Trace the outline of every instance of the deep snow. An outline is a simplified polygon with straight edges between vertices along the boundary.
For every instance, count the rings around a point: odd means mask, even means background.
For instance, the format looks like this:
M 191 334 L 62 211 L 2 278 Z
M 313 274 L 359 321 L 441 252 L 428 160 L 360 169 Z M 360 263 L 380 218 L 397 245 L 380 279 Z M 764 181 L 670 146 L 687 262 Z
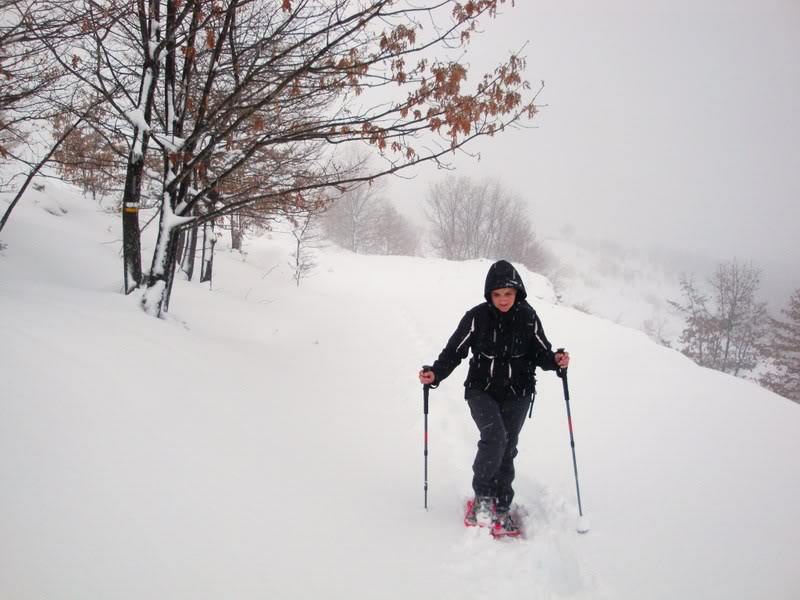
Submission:
M 456 263 L 436 259 L 356 256 L 329 248 L 321 251 L 317 273 L 295 288 L 287 263 L 290 246 L 280 233 L 248 242 L 247 257 L 224 251 L 216 257 L 214 289 L 178 280 L 167 319 L 148 318 L 137 306 L 137 298 L 120 295 L 119 221 L 66 187 L 49 181 L 45 192 L 30 191 L 5 228 L 0 266 L 0 599 L 48 599 L 451 598 L 778 599 L 799 598 L 800 406 L 745 381 L 698 367 L 677 352 L 656 345 L 641 333 L 557 304 L 547 279 L 523 271 L 524 281 L 552 342 L 571 351 L 570 388 L 584 509 L 593 527 L 587 535 L 576 534 L 577 506 L 561 384 L 552 373 L 542 373 L 533 417 L 523 429 L 517 466 L 517 500 L 528 510 L 529 538 L 494 542 L 484 531 L 464 529 L 460 521 L 477 434 L 461 396 L 465 365 L 431 394 L 429 512 L 423 511 L 422 396 L 415 372 L 435 358 L 465 310 L 480 301 L 488 260 Z

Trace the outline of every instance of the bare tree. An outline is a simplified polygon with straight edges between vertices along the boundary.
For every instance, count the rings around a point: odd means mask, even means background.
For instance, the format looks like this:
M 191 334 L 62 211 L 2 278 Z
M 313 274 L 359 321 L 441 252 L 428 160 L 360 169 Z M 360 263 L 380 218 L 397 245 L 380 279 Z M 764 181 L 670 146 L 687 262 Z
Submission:
M 653 340 L 659 344 L 668 348 L 672 348 L 672 344 L 666 335 L 665 330 L 667 326 L 667 322 L 665 316 L 654 311 L 653 317 L 646 319 L 643 323 L 643 331 Z
M 322 218 L 322 226 L 326 237 L 341 247 L 356 253 L 369 254 L 378 252 L 377 228 L 382 209 L 386 201 L 383 195 L 385 187 L 382 180 L 378 180 L 351 187 L 335 198 Z M 360 172 L 366 173 L 366 168 Z
M 41 11 L 43 3 L 36 0 L 0 0 L 0 158 L 8 158 L 14 154 L 16 146 L 29 146 L 28 136 L 32 126 L 56 114 L 52 104 L 54 89 L 62 75 L 45 49 L 35 41 L 40 36 L 52 33 L 55 23 Z
M 32 165 L 24 180 L 0 220 L 0 231 L 1 233 L 8 221 L 13 210 L 22 197 L 34 178 L 57 151 L 61 145 L 75 128 L 79 126 L 83 119 L 82 115 L 70 125 L 69 125 L 45 155 Z
M 719 370 L 737 375 L 742 369 L 749 370 L 755 367 L 759 352 L 758 344 L 765 333 L 767 321 L 766 304 L 756 301 L 756 293 L 760 284 L 760 270 L 750 263 L 742 264 L 735 259 L 719 265 L 710 281 L 712 292 L 712 298 L 716 306 L 716 318 L 720 333 L 720 345 Z
M 13 210 L 24 194 L 33 179 L 52 158 L 71 132 L 82 124 L 96 105 L 79 97 L 54 59 L 37 40 L 54 33 L 59 24 L 43 9 L 45 3 L 38 0 L 0 0 L 0 163 L 13 165 L 3 171 L 4 180 L 0 182 L 1 187 L 16 194 L 0 220 L 0 232 L 7 223 Z M 46 132 L 49 122 L 57 115 L 62 115 L 65 128 L 50 139 Z
M 737 375 L 755 368 L 761 357 L 761 342 L 766 332 L 767 314 L 765 303 L 757 301 L 756 296 L 760 279 L 760 270 L 750 264 L 742 264 L 734 259 L 720 264 L 709 281 L 711 293 L 707 294 L 699 290 L 691 277 L 682 276 L 681 281 L 684 303 L 670 301 L 671 305 L 686 316 L 686 326 L 681 335 L 682 351 L 700 365 Z
M 173 34 L 162 14 L 162 3 L 158 0 L 143 0 L 111 5 L 89 1 L 61 2 L 54 0 L 38 0 L 39 11 L 31 15 L 38 45 L 49 52 L 52 59 L 58 63 L 60 71 L 69 75 L 69 79 L 91 94 L 103 99 L 105 112 L 127 123 L 117 137 L 122 137 L 126 158 L 121 168 L 125 174 L 119 185 L 122 190 L 122 214 L 124 289 L 128 294 L 141 284 L 142 278 L 139 215 L 145 181 L 149 146 L 153 130 L 160 70 L 165 57 L 166 38 Z M 55 25 L 43 33 L 38 24 L 46 21 Z M 92 124 L 97 132 L 102 128 L 102 122 L 96 121 Z M 198 6 L 199 2 L 189 2 L 190 7 Z
M 295 246 L 289 266 L 293 269 L 293 278 L 299 288 L 301 280 L 310 276 L 317 265 L 316 261 L 315 252 L 319 246 L 321 239 L 318 224 L 318 220 L 324 209 L 327 200 L 320 194 L 315 201 L 304 206 L 300 205 L 286 216 L 290 224 L 290 231 L 295 241 Z
M 779 394 L 796 402 L 800 402 L 800 287 L 793 292 L 784 308 L 780 311 L 784 319 L 770 319 L 771 328 L 769 338 L 768 354 L 775 368 L 760 379 L 761 384 Z
M 431 185 L 426 198 L 427 208 L 426 215 L 432 226 L 432 245 L 439 255 L 452 260 L 460 260 L 480 258 L 506 258 L 540 271 L 545 269 L 549 263 L 546 252 L 538 242 L 525 206 L 521 199 L 503 186 L 498 180 L 490 179 L 474 181 L 467 177 L 451 176 Z
M 113 192 L 120 192 L 126 166 L 127 141 L 119 128 L 119 122 L 105 104 L 96 103 L 96 107 L 87 115 L 82 124 L 71 131 L 53 156 L 53 161 L 64 180 L 79 186 L 85 194 L 90 194 L 94 200 L 104 197 Z M 66 128 L 70 125 L 61 114 L 53 120 L 53 136 L 61 136 Z
M 377 245 L 377 253 L 388 255 L 402 255 L 411 256 L 415 255 L 419 241 L 418 235 L 409 221 L 387 200 L 382 203 L 378 214 L 375 229 L 375 238 Z
M 713 366 L 714 357 L 718 354 L 719 337 L 715 322 L 708 308 L 709 296 L 698 289 L 693 276 L 682 274 L 680 278 L 680 285 L 683 297 L 683 302 L 670 300 L 668 304 L 685 316 L 686 324 L 678 341 L 683 344 L 682 352 L 701 366 Z
M 356 253 L 369 254 L 400 254 L 411 255 L 415 252 L 418 240 L 413 228 L 406 218 L 402 216 L 384 195 L 384 180 L 380 179 L 351 187 L 332 200 L 322 216 L 321 223 L 326 238 L 341 247 Z M 356 169 L 364 173 L 368 172 L 368 159 L 362 156 L 357 156 L 354 161 Z
M 525 265 L 529 270 L 539 273 L 546 273 L 552 268 L 554 261 L 552 256 L 540 241 L 536 234 L 528 212 L 523 202 L 519 198 L 515 198 L 511 204 L 500 232 L 495 243 L 494 254 L 497 258 L 503 256 L 512 261 Z
M 443 181 L 435 182 L 430 185 L 426 199 L 429 211 L 425 214 L 432 226 L 431 243 L 434 249 L 440 256 L 452 260 L 462 260 L 470 257 L 467 247 L 467 238 L 464 231 L 465 209 L 465 199 L 469 192 L 470 182 L 466 177 L 457 178 L 452 176 Z

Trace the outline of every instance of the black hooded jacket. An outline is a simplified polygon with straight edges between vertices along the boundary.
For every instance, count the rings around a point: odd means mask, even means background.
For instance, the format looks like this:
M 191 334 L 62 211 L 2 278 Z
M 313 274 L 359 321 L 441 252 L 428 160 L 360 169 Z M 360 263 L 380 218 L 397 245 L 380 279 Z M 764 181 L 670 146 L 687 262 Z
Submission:
M 537 366 L 545 370 L 557 369 L 555 358 L 536 312 L 526 300 L 527 293 L 521 278 L 515 268 L 509 262 L 501 260 L 491 266 L 487 275 L 484 292 L 485 302 L 467 311 L 445 347 L 432 367 L 435 375 L 435 385 L 447 378 L 472 349 L 467 378 L 464 384 L 467 390 L 474 389 L 504 393 L 510 392 L 516 397 L 529 397 L 534 393 L 535 381 L 534 371 Z M 491 291 L 501 288 L 513 288 L 517 290 L 516 300 L 510 311 L 503 313 L 495 308 L 491 300 Z

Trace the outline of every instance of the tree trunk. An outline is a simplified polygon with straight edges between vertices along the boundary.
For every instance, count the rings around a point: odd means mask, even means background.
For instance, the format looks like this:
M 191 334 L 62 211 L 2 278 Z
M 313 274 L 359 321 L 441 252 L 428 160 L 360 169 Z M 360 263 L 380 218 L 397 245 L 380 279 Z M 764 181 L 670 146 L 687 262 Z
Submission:
M 123 243 L 124 285 L 125 293 L 129 294 L 140 286 L 142 282 L 140 229 L 138 217 L 146 155 L 150 136 L 149 127 L 151 120 L 159 68 L 158 60 L 152 54 L 152 47 L 160 37 L 160 30 L 158 26 L 160 7 L 159 1 L 149 0 L 146 13 L 144 2 L 139 3 L 140 22 L 148 31 L 142 31 L 144 41 L 143 45 L 145 58 L 142 71 L 137 109 L 141 111 L 141 115 L 144 123 L 134 123 L 133 140 L 129 153 L 126 172 L 126 178 L 122 201 L 123 219 Z
M 197 238 L 198 236 L 197 227 L 194 227 L 187 232 L 185 248 L 183 254 L 183 258 L 181 266 L 181 270 L 185 275 L 187 281 L 192 281 L 195 263 L 195 258 L 197 246 Z
M 176 261 L 178 264 L 182 264 L 184 256 L 186 244 L 187 239 L 185 230 L 181 230 L 178 237 L 178 247 L 176 255 Z
M 171 158 L 166 151 L 163 157 L 164 170 L 163 191 L 158 237 L 151 270 L 147 280 L 147 288 L 142 299 L 142 306 L 148 314 L 158 317 L 168 310 L 180 246 L 181 225 L 185 225 L 188 221 L 175 214 L 176 207 L 188 188 L 188 178 L 178 191 L 168 184 L 175 175 Z M 165 34 L 167 40 L 164 71 L 164 95 L 166 110 L 164 121 L 167 136 L 175 135 L 176 115 L 174 109 L 174 95 L 176 74 L 175 61 L 175 41 L 174 37 L 176 6 L 175 2 L 168 2 L 166 6 L 167 10 L 167 26 Z M 158 63 L 152 63 L 152 80 L 143 79 L 150 98 L 154 97 L 158 71 Z M 155 0 L 150 0 L 150 14 L 158 17 L 159 3 Z M 160 37 L 160 29 L 157 28 L 151 32 L 151 41 L 154 37 Z M 146 54 L 150 59 L 150 50 Z
M 178 238 L 178 229 L 171 223 L 169 218 L 173 212 L 165 206 L 162 210 L 156 247 L 150 272 L 146 282 L 146 290 L 142 298 L 142 307 L 147 314 L 158 317 L 168 308 L 169 290 L 174 272 L 175 259 L 177 254 Z M 169 201 L 165 197 L 165 202 Z
M 241 217 L 237 214 L 230 214 L 231 234 L 231 246 L 233 250 L 241 251 L 242 245 L 242 234 Z
M 140 227 L 139 222 L 139 212 L 142 177 L 144 169 L 144 159 L 142 155 L 137 161 L 134 155 L 134 148 L 132 146 L 128 161 L 125 186 L 123 195 L 122 210 L 123 259 L 124 265 L 124 285 L 125 293 L 129 294 L 142 283 Z
M 295 275 L 296 285 L 298 288 L 300 284 L 301 274 L 301 254 L 302 250 L 301 245 L 301 239 L 297 238 L 296 242 L 295 267 Z
M 214 249 L 216 242 L 216 234 L 214 230 L 213 221 L 204 223 L 203 248 L 201 271 L 201 282 L 208 282 L 211 286 L 213 274 L 213 267 Z

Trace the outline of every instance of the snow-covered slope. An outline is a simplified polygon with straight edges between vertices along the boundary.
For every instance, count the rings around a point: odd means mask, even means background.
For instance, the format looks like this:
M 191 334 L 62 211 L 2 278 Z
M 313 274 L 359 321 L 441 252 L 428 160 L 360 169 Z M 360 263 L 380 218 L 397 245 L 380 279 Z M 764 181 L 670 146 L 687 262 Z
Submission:
M 546 239 L 543 244 L 558 260 L 557 266 L 553 267 L 552 277 L 559 300 L 564 304 L 617 323 L 644 331 L 657 341 L 666 341 L 675 346 L 684 325 L 683 317 L 669 305 L 669 300 L 683 301 L 679 283 L 681 271 L 655 252 L 622 248 L 614 244 L 580 239 L 573 235 L 568 238 Z
M 170 316 L 163 321 L 144 316 L 133 297 L 122 297 L 117 218 L 97 213 L 88 201 L 50 182 L 47 192 L 25 199 L 4 231 L 0 270 L 0 599 L 47 599 L 451 598 L 784 599 L 800 598 L 797 558 L 800 528 L 795 512 L 800 503 L 800 407 L 745 381 L 696 367 L 682 355 L 654 344 L 642 333 L 553 303 L 553 289 L 543 277 L 522 273 L 551 340 L 571 350 L 570 387 L 583 501 L 593 529 L 583 537 L 575 532 L 577 509 L 561 383 L 550 373 L 542 374 L 533 416 L 523 430 L 517 462 L 517 499 L 529 512 L 528 539 L 497 542 L 460 524 L 477 434 L 462 398 L 463 366 L 431 396 L 429 512 L 423 511 L 422 394 L 415 375 L 420 365 L 434 359 L 464 311 L 480 301 L 487 263 L 396 257 L 363 257 L 325 249 L 315 276 L 294 287 L 286 264 L 289 248 L 279 234 L 250 242 L 247 257 L 223 252 L 217 259 L 214 289 L 177 281 Z

